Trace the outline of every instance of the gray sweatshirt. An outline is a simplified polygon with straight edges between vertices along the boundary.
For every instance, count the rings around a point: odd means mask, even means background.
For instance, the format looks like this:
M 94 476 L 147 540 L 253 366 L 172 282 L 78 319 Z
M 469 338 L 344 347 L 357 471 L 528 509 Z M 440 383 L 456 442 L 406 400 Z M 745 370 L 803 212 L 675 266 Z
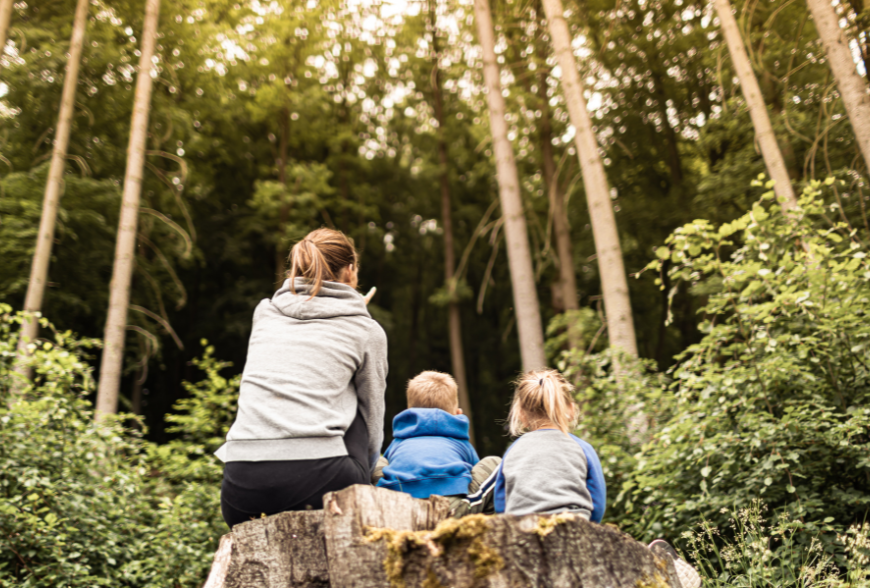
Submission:
M 342 438 L 359 410 L 367 425 L 372 468 L 379 455 L 383 440 L 384 404 L 387 370 L 387 340 L 383 329 L 371 317 L 362 296 L 348 285 L 325 281 L 317 296 L 310 299 L 309 288 L 301 278 L 296 278 L 296 296 L 290 292 L 288 279 L 271 299 L 265 299 L 256 307 L 246 362 L 241 382 L 237 417 L 227 436 L 227 441 L 215 454 L 223 461 L 271 461 L 317 459 L 348 455 Z
M 576 438 L 557 430 L 542 429 L 522 435 L 511 445 L 504 458 L 502 469 L 505 485 L 505 513 L 515 515 L 538 513 L 556 513 L 566 511 L 578 513 L 589 521 L 593 508 L 592 497 L 587 487 L 588 462 L 583 448 Z

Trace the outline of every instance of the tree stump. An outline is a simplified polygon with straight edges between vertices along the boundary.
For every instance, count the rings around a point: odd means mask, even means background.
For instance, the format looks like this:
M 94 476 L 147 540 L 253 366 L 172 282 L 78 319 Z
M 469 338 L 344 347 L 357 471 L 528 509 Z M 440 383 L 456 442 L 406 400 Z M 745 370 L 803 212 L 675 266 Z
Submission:
M 205 588 L 330 588 L 330 584 L 322 525 L 324 514 L 322 510 L 311 511 L 288 512 L 236 525 L 231 533 L 223 537 Z
M 352 588 L 369 588 L 377 586 L 389 586 L 384 563 L 389 555 L 386 543 L 368 541 L 369 528 L 387 528 L 400 533 L 408 533 L 430 531 L 449 516 L 449 502 L 441 497 L 434 496 L 426 500 L 416 499 L 407 494 L 369 486 L 356 485 L 339 492 L 327 494 L 324 500 L 324 529 L 330 581 L 333 587 Z
M 671 558 L 659 555 L 614 528 L 591 523 L 571 514 L 542 516 L 472 515 L 459 520 L 449 518 L 449 503 L 439 496 L 420 501 L 406 494 L 368 486 L 356 486 L 325 496 L 323 511 L 289 512 L 237 525 L 230 534 L 223 537 L 205 588 L 447 588 L 505 588 L 509 587 L 586 588 L 681 588 Z
M 392 588 L 415 588 L 465 587 L 472 588 L 543 587 L 552 588 L 682 588 L 670 557 L 661 557 L 639 542 L 611 527 L 591 523 L 574 514 L 557 515 L 497 516 L 471 515 L 459 520 L 446 520 L 429 533 L 402 533 L 387 529 L 369 529 L 368 536 L 370 541 L 387 543 L 389 551 L 385 566 Z

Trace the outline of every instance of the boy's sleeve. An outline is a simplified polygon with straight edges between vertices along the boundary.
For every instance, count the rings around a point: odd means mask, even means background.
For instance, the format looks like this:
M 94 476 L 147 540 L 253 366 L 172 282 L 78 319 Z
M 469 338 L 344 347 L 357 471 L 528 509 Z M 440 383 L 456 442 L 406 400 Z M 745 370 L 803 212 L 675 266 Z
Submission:
M 468 463 L 473 466 L 477 464 L 480 460 L 480 459 L 474 447 L 470 442 L 465 442 L 466 452 L 466 458 Z
M 384 397 L 388 370 L 387 357 L 387 341 L 386 334 L 380 326 L 373 321 L 373 325 L 367 346 L 363 350 L 363 360 L 355 375 L 354 379 L 359 405 L 359 409 L 366 423 L 369 439 L 370 468 L 373 469 L 380 455 L 384 434 L 383 429 L 384 425 L 385 403 Z
M 400 441 L 397 439 L 393 439 L 393 440 L 383 454 L 384 458 L 388 461 L 392 459 L 392 452 Z

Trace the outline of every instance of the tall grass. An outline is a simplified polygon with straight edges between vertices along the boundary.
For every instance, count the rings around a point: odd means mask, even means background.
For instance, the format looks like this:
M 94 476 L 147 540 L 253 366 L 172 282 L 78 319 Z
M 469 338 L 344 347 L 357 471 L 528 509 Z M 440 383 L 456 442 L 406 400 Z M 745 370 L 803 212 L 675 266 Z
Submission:
M 686 558 L 694 563 L 703 578 L 703 588 L 870 588 L 870 524 L 853 525 L 842 533 L 827 529 L 821 530 L 806 543 L 803 522 L 781 515 L 771 522 L 764 518 L 766 507 L 759 501 L 755 501 L 748 507 L 730 511 L 723 509 L 723 514 L 730 514 L 730 521 L 723 530 L 705 521 L 693 532 L 685 532 L 682 537 Z

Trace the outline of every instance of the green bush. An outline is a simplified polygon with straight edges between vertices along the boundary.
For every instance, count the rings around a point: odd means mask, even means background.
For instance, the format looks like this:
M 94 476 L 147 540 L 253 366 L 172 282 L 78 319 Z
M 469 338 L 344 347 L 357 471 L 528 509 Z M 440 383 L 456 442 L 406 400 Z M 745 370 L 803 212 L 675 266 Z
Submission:
M 19 320 L 8 306 L 0 305 L 0 382 L 5 382 L 0 405 L 0 585 L 27 587 L 64 587 L 119 586 L 158 588 L 202 585 L 220 534 L 227 532 L 219 513 L 220 468 L 211 451 L 232 407 L 237 381 L 226 381 L 217 373 L 224 365 L 213 359 L 211 347 L 197 364 L 207 375 L 201 383 L 187 386 L 191 397 L 181 402 L 172 420 L 187 430 L 187 436 L 162 447 L 147 443 L 136 428 L 124 426 L 124 416 L 94 424 L 92 406 L 85 398 L 94 391 L 91 370 L 84 355 L 96 342 L 79 340 L 67 333 L 53 333 L 53 341 L 33 346 L 32 362 L 37 377 L 13 399 L 10 388 Z
M 579 347 L 562 353 L 557 362 L 557 366 L 575 387 L 575 396 L 580 407 L 581 417 L 575 434 L 592 444 L 599 455 L 608 489 L 606 521 L 630 529 L 636 534 L 652 527 L 656 533 L 661 530 L 661 525 L 656 519 L 659 511 L 627 512 L 620 489 L 631 486 L 632 477 L 638 466 L 638 457 L 644 445 L 654 438 L 661 425 L 670 415 L 672 394 L 667 388 L 668 378 L 655 370 L 655 361 L 638 359 L 619 354 L 618 361 L 621 378 L 617 379 L 613 352 L 609 350 L 587 354 Z M 577 339 L 587 345 L 586 336 Z
M 778 518 L 781 514 L 801 528 L 796 540 L 807 544 L 817 534 L 833 553 L 836 531 L 866 519 L 870 505 L 870 338 L 870 273 L 867 233 L 849 224 L 838 205 L 823 203 L 823 185 L 815 181 L 804 192 L 799 210 L 785 216 L 769 191 L 747 214 L 718 228 L 702 219 L 681 227 L 666 242 L 649 268 L 660 272 L 665 260 L 670 260 L 670 282 L 687 286 L 704 302 L 700 310 L 703 341 L 684 350 L 671 372 L 671 417 L 663 423 L 635 458 L 636 467 L 621 489 L 617 504 L 627 517 L 642 521 L 653 510 L 662 527 L 639 526 L 631 531 L 640 538 L 651 539 L 656 533 L 677 534 L 703 519 L 720 523 L 723 510 L 746 508 L 760 497 Z

